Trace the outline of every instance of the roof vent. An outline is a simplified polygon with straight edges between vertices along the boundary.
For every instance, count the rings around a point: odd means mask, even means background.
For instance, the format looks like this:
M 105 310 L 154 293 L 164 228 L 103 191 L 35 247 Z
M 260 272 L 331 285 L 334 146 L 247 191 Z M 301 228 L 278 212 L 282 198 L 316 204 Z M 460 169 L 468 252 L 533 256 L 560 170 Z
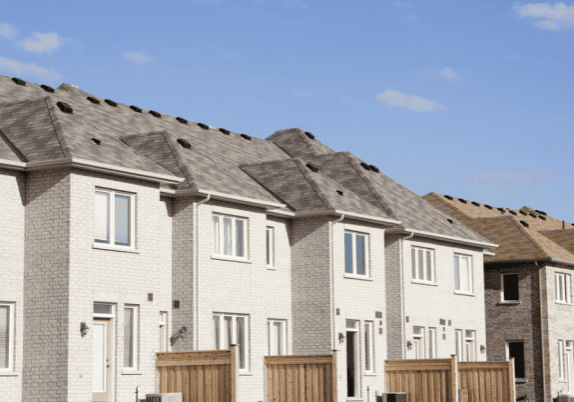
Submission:
M 542 215 L 540 215 L 537 217 L 543 220 L 546 220 L 546 217 Z
M 453 220 L 448 218 L 447 217 L 447 221 L 452 224 L 453 224 Z
M 56 91 L 51 87 L 46 85 L 41 85 L 41 88 L 48 92 L 53 93 Z
M 219 128 L 219 131 L 227 135 L 230 135 L 230 131 L 224 128 Z
M 318 172 L 320 170 L 309 163 L 305 166 L 309 169 L 314 172 Z
M 176 117 L 176 120 L 183 124 L 188 124 L 188 120 L 185 119 L 180 117 Z
M 529 224 L 526 222 L 522 220 L 520 220 L 520 223 L 525 227 L 529 227 Z
M 100 140 L 96 138 L 93 138 L 91 139 L 95 144 L 100 145 L 101 145 L 101 140 Z
M 247 140 L 251 140 L 252 137 L 246 134 L 241 134 L 240 136 Z
M 209 128 L 209 126 L 203 123 L 197 123 L 197 125 L 203 129 L 208 130 Z
M 69 104 L 62 102 L 57 102 L 57 106 L 59 107 L 62 112 L 71 114 L 72 112 L 73 114 L 73 109 L 71 108 Z
M 369 165 L 370 170 L 371 170 L 378 173 L 379 172 L 381 171 L 377 168 L 377 167 L 373 165 Z
M 484 205 L 485 207 L 491 210 L 493 209 L 493 207 L 489 205 L 485 204 Z
M 100 100 L 97 99 L 92 97 L 87 97 L 87 101 L 88 100 L 93 103 L 96 104 L 100 104 Z
M 472 200 L 472 204 L 478 207 L 480 207 L 480 203 L 473 201 Z
M 548 214 L 544 212 L 539 210 L 534 210 L 540 214 L 545 215 L 546 215 Z
M 364 169 L 369 170 L 370 170 L 370 165 L 364 162 L 361 162 L 360 164 Z
M 462 203 L 467 204 L 467 201 L 464 199 L 460 199 L 459 197 L 458 201 Z
M 508 210 L 509 214 L 510 212 L 511 214 L 516 216 L 518 214 L 516 212 L 512 210 Z
M 536 214 L 533 213 L 529 213 L 530 216 L 536 218 Z
M 109 105 L 115 107 L 117 107 L 117 103 L 111 100 L 107 99 L 105 99 L 105 102 Z
M 132 105 L 131 104 L 130 109 L 131 109 L 136 112 L 141 113 L 142 113 L 142 109 L 136 106 Z
M 149 114 L 150 114 L 154 116 L 154 117 L 161 118 L 161 114 L 155 111 L 151 110 L 150 109 Z
M 181 138 L 178 138 L 177 141 L 182 147 L 189 149 L 191 148 L 191 144 L 186 140 Z
M 499 208 L 501 207 L 497 208 L 500 212 L 504 214 L 505 213 L 505 209 L 503 208 Z
M 574 223 L 571 223 L 572 226 L 574 226 Z
M 312 133 L 308 132 L 305 132 L 305 134 L 308 138 L 313 139 L 315 139 L 315 137 Z
M 444 195 L 444 197 L 450 200 L 453 200 L 453 197 L 448 195 Z
M 26 86 L 26 82 L 23 80 L 15 77 L 11 79 L 13 80 L 12 81 L 19 85 L 24 86 Z
M 523 211 L 519 211 L 522 215 L 527 216 L 527 213 Z
M 343 191 L 339 190 L 336 190 L 337 193 L 341 196 L 345 195 L 344 194 Z

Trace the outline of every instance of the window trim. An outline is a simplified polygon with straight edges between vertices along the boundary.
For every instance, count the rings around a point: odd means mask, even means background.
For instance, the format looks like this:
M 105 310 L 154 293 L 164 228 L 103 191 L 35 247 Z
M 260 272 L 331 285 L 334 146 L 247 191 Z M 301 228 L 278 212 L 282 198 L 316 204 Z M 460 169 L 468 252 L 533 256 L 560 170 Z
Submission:
M 220 343 L 224 336 L 224 316 L 232 317 L 232 337 L 231 344 L 237 345 L 237 317 L 243 317 L 245 320 L 245 331 L 244 335 L 245 343 L 245 367 L 243 368 L 240 367 L 240 360 L 239 356 L 237 357 L 238 363 L 238 373 L 248 373 L 250 368 L 249 361 L 250 360 L 249 355 L 250 350 L 249 345 L 249 315 L 245 314 L 226 313 L 222 313 L 214 312 L 212 317 L 219 316 L 219 337 Z M 225 350 L 227 349 L 219 349 L 217 344 L 215 344 L 215 350 Z M 216 340 L 215 336 L 214 337 L 214 343 Z M 213 334 L 215 335 L 215 328 Z
M 555 272 L 555 302 L 559 304 L 571 304 L 571 278 L 570 274 L 562 272 Z M 558 299 L 559 293 L 559 282 L 560 282 L 559 278 L 563 278 L 563 288 L 565 292 L 564 299 Z
M 501 292 L 500 290 L 501 297 L 500 301 L 504 303 L 515 303 L 520 301 L 519 281 L 518 274 L 519 273 L 501 273 Z M 506 300 L 504 294 L 504 277 L 506 276 L 510 276 L 512 275 L 516 275 L 517 277 L 517 282 L 518 290 L 517 288 L 518 294 L 518 299 L 512 300 Z
M 429 344 L 428 353 L 428 358 L 431 359 L 436 359 L 436 340 L 437 342 L 436 336 L 437 332 L 435 328 L 428 327 L 428 346 Z
M 375 374 L 374 349 L 374 321 L 364 321 L 364 340 L 365 364 L 364 368 L 365 374 Z M 370 362 L 370 366 L 371 367 L 367 368 L 367 362 Z M 367 332 L 369 335 L 367 343 Z
M 417 357 L 415 353 L 415 359 L 424 359 L 425 357 L 425 334 L 426 328 L 422 326 L 413 326 L 413 344 L 415 341 L 415 337 L 417 340 L 418 347 L 419 353 L 419 357 L 418 355 Z M 418 334 L 415 333 L 415 329 L 420 329 L 420 333 Z
M 249 246 L 248 239 L 248 218 L 225 214 L 223 213 L 214 212 L 212 215 L 212 225 L 214 222 L 214 218 L 218 217 L 218 224 L 217 245 L 215 242 L 216 234 L 214 233 L 212 238 L 214 242 L 213 253 L 213 257 L 227 259 L 232 261 L 233 260 L 248 261 L 248 255 Z M 228 218 L 232 220 L 231 229 L 231 245 L 232 251 L 231 255 L 224 254 L 224 240 L 223 219 Z M 236 221 L 243 221 L 243 256 L 237 256 L 236 241 Z M 215 228 L 212 226 L 213 230 L 215 232 Z
M 474 295 L 474 282 L 473 277 L 474 273 L 472 256 L 458 253 L 455 253 L 453 261 L 455 272 L 455 293 L 458 293 L 470 295 Z M 457 289 L 456 284 L 456 261 L 457 256 L 459 259 L 463 259 L 467 258 L 469 261 L 469 286 L 470 290 Z M 461 283 L 460 278 L 460 263 L 459 266 L 459 288 Z
M 430 284 L 436 284 L 435 259 L 435 250 L 433 249 L 416 246 L 411 246 L 411 280 L 413 283 Z M 426 262 L 429 260 L 423 257 L 424 266 L 423 267 L 423 274 L 425 278 L 422 279 L 418 278 L 418 267 L 417 263 L 419 260 L 419 251 L 423 252 L 426 257 L 426 252 L 430 252 L 431 270 L 431 280 L 426 279 L 426 273 L 427 275 L 428 269 Z M 415 258 L 413 261 L 413 251 Z M 414 264 L 414 270 L 412 269 Z
M 132 340 L 133 366 L 125 366 L 125 360 L 124 363 L 123 370 L 128 371 L 132 370 L 133 371 L 137 370 L 139 361 L 138 356 L 139 344 L 138 339 L 139 333 L 138 329 L 139 325 L 139 305 L 129 305 L 125 304 L 124 307 L 124 313 L 126 309 L 132 309 L 134 314 L 133 319 L 133 333 Z M 124 352 L 123 356 L 125 356 L 125 349 L 126 345 L 125 338 L 125 313 L 124 315 Z
M 275 267 L 275 232 L 274 227 L 267 226 L 266 229 L 266 266 L 270 268 Z
M 345 256 L 344 269 L 344 276 L 346 277 L 363 279 L 364 278 L 370 278 L 369 253 L 369 235 L 365 233 L 346 230 L 345 229 L 344 234 L 352 234 L 351 248 L 352 258 L 352 273 L 347 272 L 346 257 L 346 248 L 345 241 L 343 238 L 343 243 Z M 364 274 L 360 274 L 356 273 L 357 271 L 356 248 L 356 236 L 360 236 L 364 237 L 364 259 L 363 263 L 364 267 Z
M 564 381 L 566 380 L 564 367 L 564 359 L 566 351 L 564 345 L 565 342 L 562 340 L 558 340 L 558 351 L 559 357 L 558 355 L 559 375 L 559 379 L 560 381 Z
M 8 307 L 8 317 L 9 321 L 8 334 L 8 367 L 4 368 L 0 368 L 0 373 L 13 372 L 14 370 L 14 344 L 16 340 L 15 335 L 15 327 L 14 323 L 15 309 L 15 303 L 9 302 L 0 302 L 0 306 L 4 307 Z
M 97 192 L 109 194 L 109 242 L 107 243 L 103 241 L 98 241 L 94 233 L 94 248 L 120 250 L 129 250 L 134 251 L 136 250 L 135 243 L 136 219 L 135 211 L 136 207 L 136 194 L 128 192 L 96 187 L 94 193 L 94 198 Z M 115 243 L 115 195 L 121 195 L 129 198 L 129 245 L 119 245 Z
M 287 355 L 287 320 L 281 319 L 268 319 L 268 356 L 282 356 Z M 282 340 L 281 344 L 282 354 L 271 354 L 271 344 L 272 340 L 271 336 L 271 332 L 272 326 L 276 323 L 280 323 L 280 329 L 282 333 Z
M 168 312 L 166 311 L 160 311 L 160 320 L 159 324 L 160 332 L 160 348 L 159 353 L 168 352 L 168 333 L 167 328 L 168 316 Z M 165 335 L 164 344 L 162 345 L 161 342 L 162 331 L 163 331 Z M 166 350 L 162 351 L 162 347 Z

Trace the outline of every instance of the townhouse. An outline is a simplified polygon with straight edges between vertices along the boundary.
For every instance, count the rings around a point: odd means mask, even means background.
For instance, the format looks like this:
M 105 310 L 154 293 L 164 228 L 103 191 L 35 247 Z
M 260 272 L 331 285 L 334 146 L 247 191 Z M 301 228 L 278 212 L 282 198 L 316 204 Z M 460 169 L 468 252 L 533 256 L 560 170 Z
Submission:
M 0 157 L 2 248 L 0 259 L 0 400 L 11 401 L 130 401 L 138 385 L 144 394 L 156 391 L 155 353 L 162 351 L 214 350 L 239 345 L 238 401 L 265 400 L 264 355 L 328 354 L 337 349 L 338 397 L 342 400 L 371 400 L 384 390 L 384 359 L 446 357 L 456 352 L 462 360 L 485 360 L 485 333 L 483 259 L 496 245 L 348 152 L 336 152 L 302 129 L 279 130 L 264 140 L 93 96 L 67 83 L 55 89 L 0 75 Z
M 451 216 L 500 246 L 494 255 L 486 255 L 484 263 L 485 297 L 487 336 L 487 354 L 489 360 L 500 361 L 514 356 L 517 396 L 520 400 L 537 401 L 549 401 L 562 393 L 574 395 L 574 368 L 573 364 L 574 328 L 572 321 L 574 310 L 571 297 L 571 277 L 574 266 L 574 224 L 558 220 L 549 216 L 544 212 L 526 206 L 518 210 L 507 208 L 497 208 L 489 205 L 436 193 L 429 193 L 423 197 Z

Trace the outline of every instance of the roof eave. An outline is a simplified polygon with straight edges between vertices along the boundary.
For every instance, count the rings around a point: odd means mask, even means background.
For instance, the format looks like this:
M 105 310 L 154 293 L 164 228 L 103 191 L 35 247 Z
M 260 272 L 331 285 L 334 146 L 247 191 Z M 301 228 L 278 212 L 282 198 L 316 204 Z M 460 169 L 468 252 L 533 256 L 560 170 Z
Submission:
M 492 243 L 488 242 L 488 243 L 476 240 L 462 238 L 458 237 L 423 231 L 415 229 L 407 228 L 392 228 L 387 230 L 392 233 L 413 233 L 418 236 L 428 238 L 442 240 L 464 244 L 473 246 L 477 246 L 486 249 L 493 249 L 499 247 L 499 245 Z
M 12 161 L 4 159 L 0 159 L 0 167 L 3 168 L 13 170 L 25 171 L 27 163 L 26 162 Z
M 510 259 L 490 261 L 484 261 L 485 265 L 499 264 L 504 263 L 526 263 L 530 262 L 535 263 L 539 262 L 542 263 L 552 262 L 566 265 L 574 267 L 574 261 L 570 261 L 557 258 L 543 257 L 539 258 L 535 258 L 515 259 Z
M 359 214 L 357 213 L 333 209 L 333 210 L 308 211 L 296 212 L 294 214 L 294 218 L 326 215 L 332 215 L 339 216 L 343 215 L 348 218 L 371 223 L 384 224 L 399 224 L 402 222 L 392 219 L 388 218 L 384 218 L 368 215 Z
M 211 191 L 213 190 L 179 190 L 161 189 L 161 192 L 167 195 L 176 197 L 181 196 L 200 196 L 204 197 L 210 195 L 212 199 L 231 202 L 244 205 L 253 206 L 270 210 L 286 207 L 286 204 L 279 203 L 234 195 Z

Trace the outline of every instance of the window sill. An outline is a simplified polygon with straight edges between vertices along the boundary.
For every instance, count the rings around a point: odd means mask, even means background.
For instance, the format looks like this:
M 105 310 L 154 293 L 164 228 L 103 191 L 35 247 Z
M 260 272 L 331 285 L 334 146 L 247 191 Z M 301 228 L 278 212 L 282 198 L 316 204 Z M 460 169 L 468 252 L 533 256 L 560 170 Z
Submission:
M 457 291 L 455 289 L 454 294 L 455 294 L 467 296 L 476 297 L 475 294 L 467 292 Z
M 496 304 L 498 305 L 518 305 L 522 303 L 519 301 L 501 301 Z
M 528 383 L 528 380 L 524 378 L 515 378 L 515 383 L 518 384 L 524 384 Z
M 266 266 L 267 271 L 268 270 L 275 271 L 278 269 L 276 267 L 270 266 Z
M 99 243 L 94 243 L 93 245 L 93 249 L 99 249 L 104 250 L 115 251 L 131 253 L 139 254 L 141 252 L 140 251 L 133 248 L 118 246 L 111 245 Z
M 249 372 L 239 372 L 238 375 L 241 376 L 253 376 L 253 373 Z
M 557 301 L 554 302 L 557 304 L 568 306 L 570 306 L 574 305 L 574 304 L 570 303 L 563 302 Z
M 415 280 L 411 280 L 411 283 L 416 284 L 426 285 L 431 286 L 437 286 L 438 288 L 438 284 L 431 282 L 421 281 Z
M 140 371 L 136 370 L 124 370 L 123 372 L 122 370 L 122 375 L 141 375 L 144 374 Z
M 344 278 L 349 279 L 361 280 L 366 281 L 373 281 L 373 279 L 365 276 L 352 275 L 346 274 L 345 273 Z
M 211 259 L 227 261 L 244 263 L 251 264 L 252 262 L 246 259 L 228 256 L 216 255 L 215 254 L 211 255 Z
M 15 377 L 19 376 L 19 373 L 18 373 L 11 371 L 0 371 L 0 377 Z
M 375 377 L 378 375 L 375 373 L 364 373 L 364 376 L 367 377 Z

